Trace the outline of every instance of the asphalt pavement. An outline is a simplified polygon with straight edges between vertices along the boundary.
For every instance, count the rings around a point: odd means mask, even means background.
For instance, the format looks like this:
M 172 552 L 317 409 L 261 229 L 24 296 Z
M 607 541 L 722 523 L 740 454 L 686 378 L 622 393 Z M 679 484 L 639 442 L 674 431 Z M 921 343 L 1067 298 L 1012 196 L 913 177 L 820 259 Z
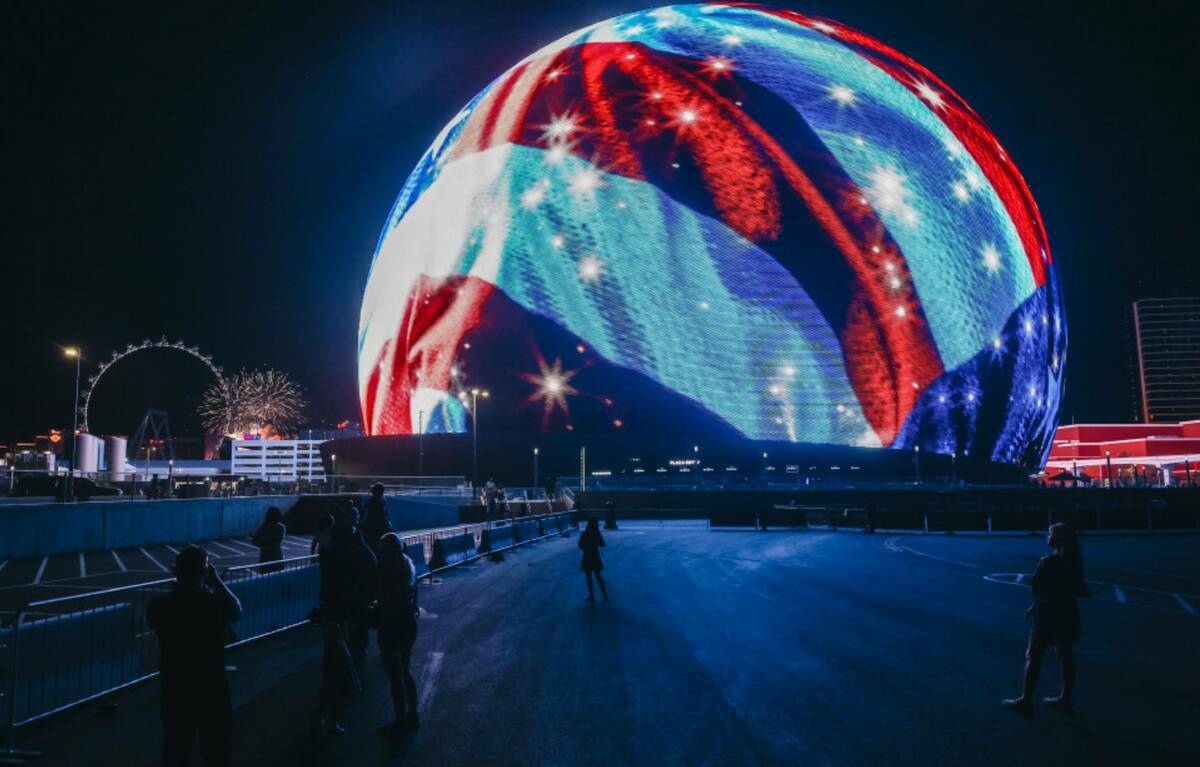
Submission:
M 1078 647 L 1077 714 L 1065 715 L 1039 707 L 1032 719 L 1001 709 L 999 701 L 1018 692 L 1028 627 L 1021 617 L 1031 597 L 1017 576 L 1029 574 L 1045 549 L 1040 538 L 869 535 L 853 532 L 762 532 L 628 526 L 608 533 L 604 558 L 611 599 L 588 604 L 574 539 L 554 539 L 452 572 L 422 590 L 423 617 L 413 658 L 423 717 L 418 732 L 388 741 L 374 731 L 390 717 L 390 703 L 378 657 L 370 655 L 366 688 L 352 706 L 345 737 L 318 734 L 312 724 L 320 664 L 317 632 L 305 627 L 234 653 L 235 763 L 247 765 L 883 765 L 1200 764 L 1200 536 L 1129 536 L 1085 539 L 1087 578 L 1108 587 L 1082 605 L 1084 636 Z M 48 748 L 43 764 L 153 764 L 157 746 L 154 684 L 21 732 L 26 744 Z M 1039 696 L 1057 693 L 1057 663 L 1048 657 Z M 73 754 L 55 753 L 64 731 L 78 744 Z

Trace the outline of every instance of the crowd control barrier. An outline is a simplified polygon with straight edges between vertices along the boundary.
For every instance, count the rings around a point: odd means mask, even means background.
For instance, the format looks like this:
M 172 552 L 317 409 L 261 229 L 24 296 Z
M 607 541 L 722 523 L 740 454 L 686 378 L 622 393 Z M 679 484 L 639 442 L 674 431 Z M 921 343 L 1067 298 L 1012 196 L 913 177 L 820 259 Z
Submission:
M 514 526 L 505 525 L 482 529 L 480 536 L 480 542 L 478 549 L 478 554 L 491 554 L 513 546 L 515 542 L 514 537 Z
M 13 749 L 14 732 L 22 726 L 157 675 L 160 659 L 157 639 L 147 620 L 146 609 L 155 598 L 168 594 L 173 589 L 174 579 L 161 580 L 33 602 L 18 610 L 11 624 L 0 628 L 0 726 L 7 750 L 0 748 L 0 758 L 20 753 Z M 225 582 L 241 603 L 242 613 L 233 624 L 226 646 L 237 646 L 306 623 L 311 610 L 319 603 L 320 581 L 319 556 L 308 556 L 230 568 L 222 571 Z M 513 525 L 493 528 L 478 525 L 403 537 L 419 577 L 427 577 L 434 571 L 478 558 L 481 549 L 476 536 L 483 536 L 491 546 L 515 546 Z M 573 525 L 567 513 L 521 522 L 522 543 L 568 530 Z

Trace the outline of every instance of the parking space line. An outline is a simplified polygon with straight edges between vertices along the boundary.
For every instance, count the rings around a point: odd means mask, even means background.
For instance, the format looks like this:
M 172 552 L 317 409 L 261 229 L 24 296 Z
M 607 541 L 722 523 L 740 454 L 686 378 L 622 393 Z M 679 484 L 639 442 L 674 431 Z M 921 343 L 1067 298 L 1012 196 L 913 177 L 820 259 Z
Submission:
M 236 539 L 225 539 L 229 542 L 226 544 L 232 548 L 232 544 L 238 544 L 238 549 L 240 553 L 257 553 L 257 548 L 245 542 L 235 538 Z
M 233 548 L 227 545 L 220 543 L 216 541 L 208 541 L 208 545 L 219 547 L 233 553 L 235 555 L 241 555 L 245 553 L 245 552 Z
M 286 539 L 296 545 L 307 546 L 310 544 L 310 541 L 302 539 L 296 536 L 289 534 L 286 537 Z
M 81 550 L 78 554 L 79 569 L 80 575 L 79 577 L 83 578 L 87 578 L 87 572 L 85 560 L 84 555 Z
M 165 547 L 173 553 L 178 556 L 180 552 L 170 544 L 166 544 Z
M 127 568 L 126 566 L 119 556 L 115 548 L 111 553 L 117 565 L 122 572 L 126 572 Z
M 0 571 L 3 571 L 7 565 L 9 560 L 2 560 L 4 561 L 0 561 Z
M 44 556 L 39 566 L 34 579 L 32 582 L 35 585 L 41 582 L 48 560 L 48 556 Z
M 170 572 L 169 570 L 143 547 L 139 547 L 140 552 L 145 556 L 163 572 Z
M 1197 615 L 1195 608 L 1186 600 L 1181 595 L 1172 593 L 1172 595 L 1175 599 L 1185 611 L 1192 615 Z
M 1115 597 L 1117 601 L 1123 604 L 1128 602 L 1122 589 L 1115 584 L 1111 586 L 1114 592 Z

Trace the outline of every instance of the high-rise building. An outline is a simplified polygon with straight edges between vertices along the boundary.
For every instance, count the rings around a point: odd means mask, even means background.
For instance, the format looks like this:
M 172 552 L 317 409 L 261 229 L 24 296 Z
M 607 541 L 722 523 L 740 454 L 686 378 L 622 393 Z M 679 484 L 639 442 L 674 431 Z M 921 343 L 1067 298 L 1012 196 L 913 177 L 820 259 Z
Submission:
M 1134 303 L 1133 311 L 1136 340 L 1142 416 L 1145 423 L 1172 422 L 1200 419 L 1200 297 L 1142 299 Z

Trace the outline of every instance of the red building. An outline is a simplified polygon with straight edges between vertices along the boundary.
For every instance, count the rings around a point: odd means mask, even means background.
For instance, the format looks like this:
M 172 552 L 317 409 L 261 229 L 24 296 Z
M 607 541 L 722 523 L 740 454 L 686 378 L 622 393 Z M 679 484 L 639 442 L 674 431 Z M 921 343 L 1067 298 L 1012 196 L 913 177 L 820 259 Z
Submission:
M 1200 484 L 1200 467 L 1194 464 L 1200 456 L 1200 419 L 1176 423 L 1134 424 L 1078 424 L 1058 427 L 1045 470 L 1051 477 L 1064 471 L 1105 484 L 1111 476 L 1117 485 L 1149 484 L 1154 485 Z

